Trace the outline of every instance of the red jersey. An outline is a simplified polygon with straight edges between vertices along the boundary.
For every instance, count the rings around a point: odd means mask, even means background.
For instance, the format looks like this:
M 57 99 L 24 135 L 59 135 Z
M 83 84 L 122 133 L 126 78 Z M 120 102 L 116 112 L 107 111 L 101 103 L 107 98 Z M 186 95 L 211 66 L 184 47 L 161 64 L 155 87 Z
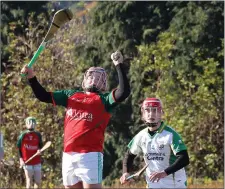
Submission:
M 103 152 L 104 137 L 104 133 L 108 123 L 111 116 L 110 111 L 115 107 L 116 103 L 113 97 L 113 92 L 111 93 L 100 94 L 96 93 L 90 93 L 88 94 L 84 92 L 72 90 L 65 90 L 61 91 L 57 91 L 53 93 L 53 103 L 58 105 L 62 105 L 67 108 L 64 123 L 64 152 L 78 152 L 82 153 L 93 152 Z
M 17 143 L 17 147 L 18 147 L 22 154 L 22 157 L 24 162 L 27 160 L 37 152 L 37 150 L 41 148 L 42 146 L 42 138 L 40 133 L 36 131 L 32 131 L 26 130 L 20 135 Z M 27 165 L 35 165 L 41 163 L 41 157 L 42 156 L 38 155 L 37 156 L 27 163 Z

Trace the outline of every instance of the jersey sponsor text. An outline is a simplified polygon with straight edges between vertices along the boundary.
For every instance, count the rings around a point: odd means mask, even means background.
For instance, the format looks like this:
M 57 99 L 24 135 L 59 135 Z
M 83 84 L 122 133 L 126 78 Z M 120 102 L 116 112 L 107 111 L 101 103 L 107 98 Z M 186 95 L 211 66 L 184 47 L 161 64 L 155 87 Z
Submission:
M 69 120 L 80 120 L 84 119 L 82 120 L 88 120 L 86 121 L 92 122 L 93 118 L 93 117 L 92 113 L 90 113 L 74 109 L 70 108 L 71 109 L 68 109 L 66 114 L 68 114 L 66 115 L 72 119 Z
M 165 156 L 165 153 L 146 153 L 145 156 L 148 160 L 154 160 L 163 161 L 164 159 L 165 158 L 161 156 Z
M 34 146 L 26 144 L 24 144 L 24 146 L 26 149 L 33 150 L 37 150 L 38 148 L 38 146 Z

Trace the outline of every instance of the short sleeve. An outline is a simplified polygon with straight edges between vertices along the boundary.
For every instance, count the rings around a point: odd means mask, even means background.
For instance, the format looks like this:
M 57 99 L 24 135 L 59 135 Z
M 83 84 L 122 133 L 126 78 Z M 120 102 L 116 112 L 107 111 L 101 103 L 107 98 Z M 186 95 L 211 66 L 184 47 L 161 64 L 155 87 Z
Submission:
M 23 138 L 23 137 L 25 134 L 25 132 L 24 132 L 21 134 L 20 135 L 18 138 L 17 143 L 17 148 L 19 148 L 20 150 L 22 142 Z
M 52 96 L 53 104 L 58 105 L 60 105 L 66 107 L 67 105 L 68 98 L 74 94 L 75 93 L 80 91 L 78 90 L 58 90 L 60 91 L 56 91 L 52 92 Z
M 172 138 L 172 142 L 171 146 L 172 150 L 175 155 L 179 152 L 183 150 L 187 150 L 187 148 L 183 141 L 182 140 L 181 136 L 177 133 L 175 132 L 173 132 Z
M 104 105 L 107 112 L 111 113 L 112 111 L 116 106 L 118 104 L 115 100 L 113 96 L 115 90 L 111 91 L 113 92 L 108 93 L 100 94 L 100 96 L 102 100 Z
M 39 142 L 39 146 L 38 144 L 40 150 L 43 146 L 43 143 L 41 133 L 36 131 L 37 136 L 38 134 Z
M 136 135 L 130 142 L 128 145 L 128 149 L 129 148 L 131 153 L 135 155 L 136 155 L 140 154 L 142 150 L 140 146 L 140 135 Z

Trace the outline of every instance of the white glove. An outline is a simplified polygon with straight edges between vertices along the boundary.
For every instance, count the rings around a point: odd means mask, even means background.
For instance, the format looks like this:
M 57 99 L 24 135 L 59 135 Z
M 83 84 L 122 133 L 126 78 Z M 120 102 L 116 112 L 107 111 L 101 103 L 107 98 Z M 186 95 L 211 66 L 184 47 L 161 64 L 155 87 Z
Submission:
M 115 66 L 119 64 L 119 63 L 123 63 L 123 57 L 120 51 L 116 51 L 116 52 L 111 54 L 111 59 L 112 59 Z

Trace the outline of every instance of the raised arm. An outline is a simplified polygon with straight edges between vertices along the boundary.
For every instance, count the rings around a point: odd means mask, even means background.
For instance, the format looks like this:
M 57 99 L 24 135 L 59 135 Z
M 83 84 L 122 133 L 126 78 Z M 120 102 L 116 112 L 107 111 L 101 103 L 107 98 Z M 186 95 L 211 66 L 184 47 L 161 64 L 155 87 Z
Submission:
M 125 73 L 123 62 L 123 57 L 121 53 L 122 52 L 117 51 L 111 55 L 111 59 L 112 59 L 117 71 L 119 80 L 119 85 L 115 91 L 114 93 L 114 97 L 116 101 L 117 102 L 121 102 L 123 101 L 129 96 L 130 92 L 130 87 L 129 82 Z
M 43 102 L 50 103 L 52 103 L 52 99 L 51 92 L 47 92 L 41 85 L 38 81 L 32 69 L 33 68 L 28 68 L 28 66 L 26 65 L 22 68 L 21 72 L 22 74 L 26 74 L 30 85 L 34 94 L 36 97 L 38 99 Z

